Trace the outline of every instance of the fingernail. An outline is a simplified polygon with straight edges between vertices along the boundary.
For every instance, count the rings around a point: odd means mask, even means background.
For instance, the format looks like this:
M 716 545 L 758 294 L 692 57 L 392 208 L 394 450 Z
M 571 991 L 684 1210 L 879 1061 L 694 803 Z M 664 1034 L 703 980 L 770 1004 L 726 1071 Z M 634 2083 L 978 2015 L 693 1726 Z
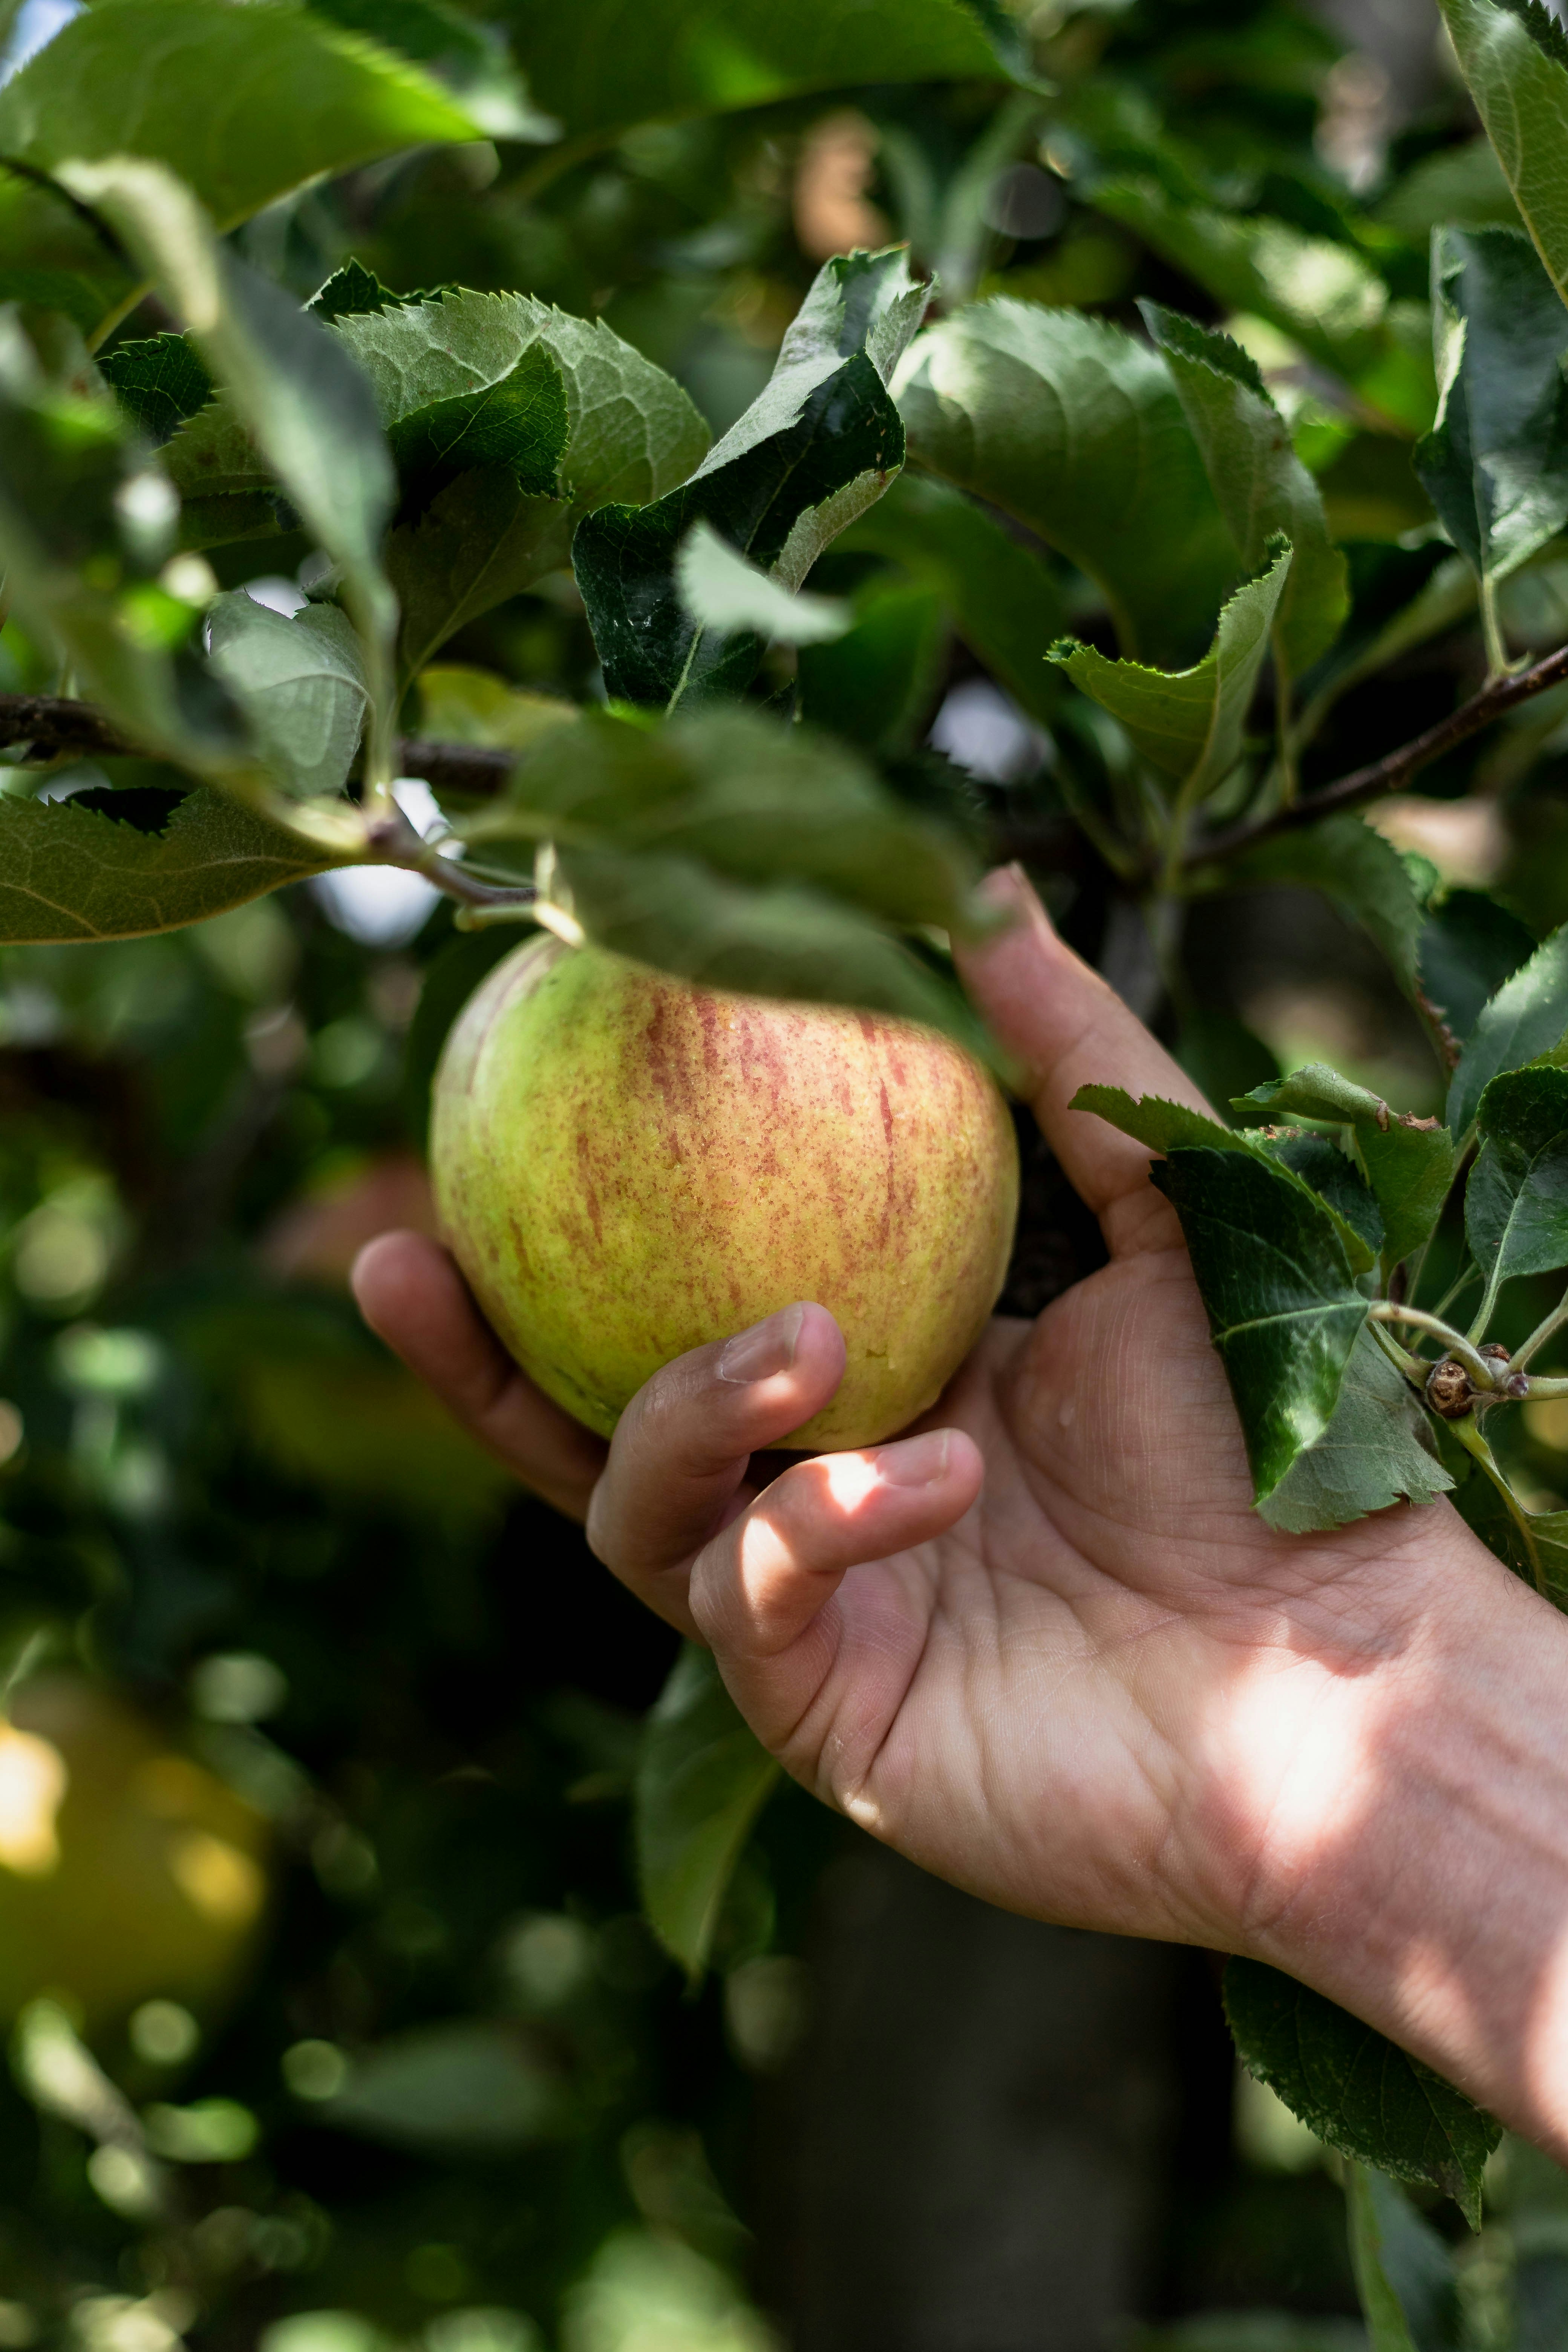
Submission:
M 804 1315 L 804 1304 L 795 1304 L 777 1312 L 728 1340 L 717 1366 L 720 1379 L 739 1384 L 752 1383 L 787 1370 L 793 1364 Z
M 952 1432 L 941 1429 L 883 1449 L 878 1455 L 876 1465 L 879 1481 L 887 1486 L 917 1487 L 934 1484 L 946 1473 Z

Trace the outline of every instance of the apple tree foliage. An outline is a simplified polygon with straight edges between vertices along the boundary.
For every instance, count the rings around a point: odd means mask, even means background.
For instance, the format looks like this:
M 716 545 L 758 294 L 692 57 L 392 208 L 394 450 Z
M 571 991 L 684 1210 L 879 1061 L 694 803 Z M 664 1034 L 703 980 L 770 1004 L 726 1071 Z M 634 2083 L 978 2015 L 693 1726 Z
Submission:
M 17 951 L 154 940 L 356 867 L 419 877 L 444 907 L 409 1050 L 417 1075 L 484 964 L 531 923 L 718 985 L 863 1005 L 937 1024 L 985 1050 L 950 967 L 989 859 L 1023 855 L 1069 916 L 1074 895 L 1143 941 L 1144 998 L 1215 1104 L 1213 1118 L 1096 1084 L 1077 1105 L 1140 1139 L 1183 1224 L 1268 1521 L 1295 1534 L 1444 1496 L 1546 1598 L 1568 1606 L 1568 1522 L 1517 1426 L 1568 1391 L 1552 1277 L 1568 1267 L 1568 927 L 1558 928 L 1565 833 L 1552 773 L 1568 667 L 1568 40 L 1536 0 L 1441 0 L 1483 138 L 1441 135 L 1367 194 L 1301 140 L 1334 48 L 1305 16 L 1218 8 L 1176 38 L 1146 9 L 1010 11 L 968 0 L 830 5 L 466 10 L 426 0 L 99 0 L 0 85 L 0 538 L 12 689 L 0 697 L 0 940 Z M 1246 2064 L 1344 2159 L 1358 2283 L 1377 2352 L 1447 2341 L 1448 2254 L 1392 2182 L 1447 2192 L 1476 2225 L 1496 2126 L 1427 2070 L 1303 1987 L 1236 1961 L 1226 2007 Z M 774 1773 L 697 1653 L 685 1654 L 640 1737 L 634 1803 L 645 1910 L 667 1950 L 700 1980 Z M 1200 1000 L 1191 944 L 1266 894 L 1318 894 L 1339 937 L 1384 971 L 1431 1076 L 1400 1108 L 1369 1071 L 1287 1056 Z M 782 302 L 752 260 L 784 154 L 850 96 L 878 152 L 884 236 L 848 240 Z M 1430 801 L 1510 823 L 1516 850 L 1495 891 L 1457 883 L 1365 815 L 1426 776 Z M 966 773 L 925 740 L 945 680 L 980 675 L 1007 696 L 1023 768 Z M 344 2125 L 396 2138 L 425 2053 L 395 2045 L 330 2092 Z M 710 429 L 693 333 L 720 287 L 754 316 Z M 444 2080 L 494 2077 L 548 2138 L 561 2087 L 465 2044 Z M 727 220 L 697 217 L 702 171 L 748 136 L 763 152 Z M 517 647 L 525 614 L 568 614 L 585 656 L 541 679 Z M 286 613 L 243 592 L 274 572 L 300 579 Z M 652 192 L 642 245 L 609 220 Z

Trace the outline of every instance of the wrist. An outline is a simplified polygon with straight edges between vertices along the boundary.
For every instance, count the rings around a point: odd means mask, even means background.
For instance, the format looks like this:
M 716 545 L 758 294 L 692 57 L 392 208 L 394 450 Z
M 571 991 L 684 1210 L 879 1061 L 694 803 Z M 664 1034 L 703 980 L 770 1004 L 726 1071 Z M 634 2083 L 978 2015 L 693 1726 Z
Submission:
M 1241 1948 L 1316 1987 L 1425 2061 L 1524 2134 L 1568 2158 L 1568 1622 L 1500 1564 L 1447 1506 L 1415 1518 L 1411 1537 L 1378 1564 L 1392 1578 L 1380 1653 L 1336 1677 L 1313 1739 L 1316 1787 L 1278 1808 L 1249 1900 Z

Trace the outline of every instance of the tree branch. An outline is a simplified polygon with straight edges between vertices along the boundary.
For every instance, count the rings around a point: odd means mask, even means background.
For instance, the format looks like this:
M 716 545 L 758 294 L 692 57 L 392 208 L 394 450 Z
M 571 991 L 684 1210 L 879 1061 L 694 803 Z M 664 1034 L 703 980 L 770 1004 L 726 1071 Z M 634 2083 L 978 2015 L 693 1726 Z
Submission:
M 1476 734 L 1516 707 L 1568 679 L 1568 646 L 1563 646 L 1526 669 L 1497 679 L 1411 742 L 1286 807 L 1259 823 L 1237 824 L 1195 846 L 1184 863 L 1187 871 L 1227 858 L 1282 834 L 1393 793 L 1445 752 Z

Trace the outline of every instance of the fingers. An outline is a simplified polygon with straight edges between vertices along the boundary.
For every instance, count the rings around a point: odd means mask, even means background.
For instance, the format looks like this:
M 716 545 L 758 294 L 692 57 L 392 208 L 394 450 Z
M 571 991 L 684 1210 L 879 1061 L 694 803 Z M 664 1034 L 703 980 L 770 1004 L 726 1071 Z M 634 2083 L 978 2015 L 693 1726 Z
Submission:
M 1059 940 L 1020 868 L 998 869 L 987 878 L 983 894 L 991 906 L 1016 910 L 1013 926 L 991 941 L 961 951 L 960 961 L 965 983 L 1002 1044 L 1026 1066 L 1029 1099 L 1043 1133 L 1080 1197 L 1101 1217 L 1130 1195 L 1146 1195 L 1150 1150 L 1094 1116 L 1068 1109 L 1073 1096 L 1085 1083 L 1120 1086 L 1135 1097 L 1152 1093 L 1212 1115 L 1201 1093 L 1103 980 Z
M 742 1490 L 751 1454 L 783 1442 L 820 1411 L 839 1386 L 845 1361 L 844 1341 L 832 1317 L 819 1306 L 797 1302 L 726 1341 L 697 1349 L 668 1365 L 643 1387 L 623 1415 L 588 1517 L 592 1549 L 631 1587 L 673 1622 L 684 1622 L 685 1564 L 716 1529 Z
M 864 1568 L 871 1580 L 856 1592 L 856 1683 L 867 1705 L 890 1720 L 921 1643 L 919 1622 L 929 1615 L 929 1595 L 908 1591 L 894 1559 L 948 1531 L 976 1501 L 984 1482 L 984 1457 L 968 1434 L 950 1429 L 933 1431 L 860 1453 L 822 1456 L 791 1468 L 705 1548 L 692 1569 L 689 1599 L 693 1622 L 721 1660 L 727 1684 L 760 1738 L 776 1750 L 786 1750 L 832 1676 L 844 1631 L 843 1606 L 831 1606 L 847 1572 Z
M 404 1230 L 380 1235 L 359 1253 L 350 1280 L 365 1321 L 437 1394 L 458 1421 L 532 1490 L 574 1518 L 583 1519 L 606 1454 L 604 1444 L 542 1393 L 508 1356 L 479 1312 L 448 1253 L 425 1235 Z

